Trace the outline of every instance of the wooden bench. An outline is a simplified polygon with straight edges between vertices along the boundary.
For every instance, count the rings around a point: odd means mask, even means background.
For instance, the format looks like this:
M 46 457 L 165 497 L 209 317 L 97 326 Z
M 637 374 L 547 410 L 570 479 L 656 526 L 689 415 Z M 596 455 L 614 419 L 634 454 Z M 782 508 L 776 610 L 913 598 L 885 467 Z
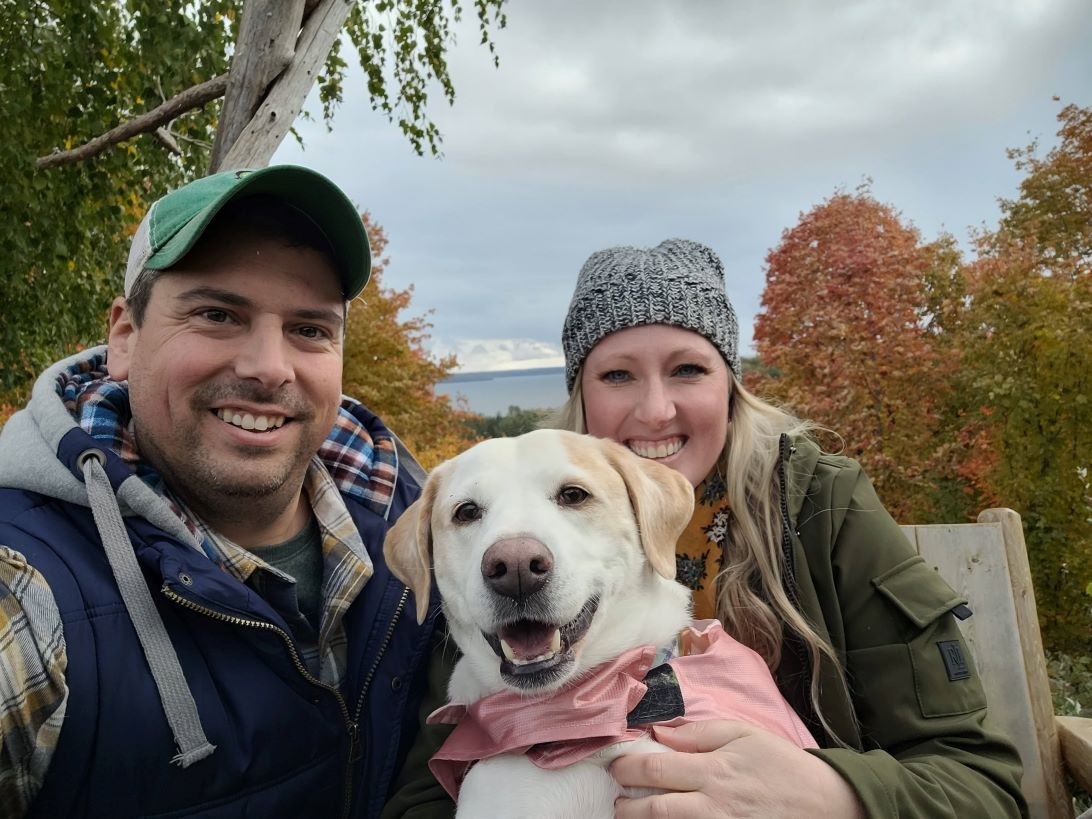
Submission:
M 974 616 L 960 624 L 984 683 L 991 715 L 1016 743 L 1024 763 L 1023 787 L 1033 819 L 1061 819 L 1074 814 L 1064 774 L 1066 770 L 1083 789 L 1092 792 L 1092 719 L 1054 715 L 1020 515 L 1009 509 L 988 509 L 972 524 L 903 526 L 903 530 L 916 549 L 957 591 L 966 596 Z

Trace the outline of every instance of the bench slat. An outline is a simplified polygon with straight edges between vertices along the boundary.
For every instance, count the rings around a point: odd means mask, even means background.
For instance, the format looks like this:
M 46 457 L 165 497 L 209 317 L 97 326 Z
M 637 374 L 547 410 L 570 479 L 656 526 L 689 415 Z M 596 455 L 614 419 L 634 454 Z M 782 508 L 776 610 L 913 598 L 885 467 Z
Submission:
M 1056 729 L 1030 577 L 1019 517 L 1010 510 L 987 510 L 977 524 L 902 526 L 904 532 L 920 553 L 958 593 L 966 597 L 975 616 L 959 623 L 987 692 L 991 720 L 1013 739 L 1024 762 L 1023 788 L 1033 819 L 1072 816 L 1072 805 L 1062 773 L 1062 759 Z

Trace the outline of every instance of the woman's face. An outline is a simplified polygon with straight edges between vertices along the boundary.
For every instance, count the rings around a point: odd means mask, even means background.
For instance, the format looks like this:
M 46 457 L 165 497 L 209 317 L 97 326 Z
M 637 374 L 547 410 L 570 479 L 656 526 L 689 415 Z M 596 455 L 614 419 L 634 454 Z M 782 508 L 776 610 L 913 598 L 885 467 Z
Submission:
M 729 369 L 716 347 L 698 333 L 668 325 L 647 325 L 620 330 L 606 336 L 591 350 L 583 366 L 581 385 L 588 433 L 620 442 L 642 457 L 654 459 L 681 472 L 695 487 L 707 476 L 718 459 L 726 441 L 728 421 Z

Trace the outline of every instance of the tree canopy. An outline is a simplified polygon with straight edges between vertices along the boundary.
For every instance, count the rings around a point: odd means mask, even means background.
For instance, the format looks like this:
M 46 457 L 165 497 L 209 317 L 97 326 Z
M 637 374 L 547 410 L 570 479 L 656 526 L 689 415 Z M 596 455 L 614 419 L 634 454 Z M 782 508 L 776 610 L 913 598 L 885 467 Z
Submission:
M 1014 507 L 1024 515 L 1039 604 L 1051 613 L 1043 628 L 1056 641 L 1089 649 L 1092 638 L 1092 495 L 1088 474 L 1092 461 L 1092 131 L 1092 109 L 1068 105 L 1060 113 L 1059 144 L 1041 158 L 1034 144 L 1011 153 L 1026 174 L 1016 200 L 1002 200 L 1002 218 L 998 229 L 978 236 L 979 257 L 967 270 L 966 311 L 957 330 L 967 363 L 958 382 L 968 424 L 973 424 L 988 456 L 969 459 L 964 469 L 976 492 L 990 502 Z
M 511 404 L 504 414 L 498 413 L 492 416 L 475 416 L 464 421 L 474 438 L 484 439 L 498 437 L 515 437 L 539 428 L 551 413 L 549 409 L 534 408 L 526 409 Z
M 927 278 L 938 268 L 951 262 L 950 239 L 929 244 L 889 206 L 876 201 L 866 187 L 854 194 L 838 193 L 801 217 L 767 256 L 766 284 L 755 328 L 756 348 L 763 364 L 778 374 L 755 377 L 754 384 L 803 415 L 835 430 L 844 438 L 847 454 L 862 460 L 898 519 L 915 523 L 931 512 L 928 479 L 942 448 L 936 434 L 951 359 L 934 343 L 923 316 Z
M 167 190 L 206 172 L 221 116 L 219 97 L 232 93 L 234 73 L 253 74 L 247 60 L 231 61 L 243 50 L 262 52 L 262 43 L 238 39 L 244 20 L 271 18 L 290 36 L 275 55 L 258 54 L 269 74 L 246 96 L 242 122 L 271 102 L 283 79 L 299 76 L 288 99 L 277 97 L 278 130 L 252 156 L 262 166 L 294 119 L 310 86 L 317 82 L 327 124 L 350 81 L 338 34 L 342 29 L 361 57 L 365 87 L 374 107 L 398 126 L 418 153 L 439 151 L 440 135 L 427 112 L 433 87 L 450 103 L 455 95 L 445 59 L 454 40 L 452 25 L 464 14 L 462 2 L 421 3 L 410 0 L 354 0 L 194 0 L 185 3 L 142 0 L 46 0 L 30 3 L 0 0 L 0 30 L 7 56 L 0 68 L 0 91 L 4 102 L 5 138 L 0 144 L 0 249 L 10 269 L 0 280 L 0 344 L 7 354 L 0 364 L 0 403 L 18 399 L 40 368 L 67 350 L 102 338 L 109 298 L 119 290 L 129 237 L 149 203 Z M 474 0 L 482 43 L 492 51 L 491 30 L 504 26 L 503 0 Z M 277 117 L 270 116 L 239 131 L 237 145 L 252 138 Z M 297 65 L 305 57 L 316 64 Z
M 46 363 L 79 343 L 103 338 L 108 300 L 120 286 L 129 236 L 151 198 L 195 173 L 150 134 L 87 162 L 46 170 L 35 169 L 35 158 L 56 146 L 68 147 L 161 100 L 164 96 L 226 69 L 231 39 L 228 2 L 202 2 L 185 11 L 161 4 L 79 0 L 27 3 L 6 0 L 0 8 L 0 35 L 5 43 L 5 60 L 0 61 L 0 93 L 4 101 L 5 137 L 0 144 L 0 254 L 8 267 L 0 285 L 0 393 L 18 391 Z M 215 111 L 199 110 L 173 124 L 174 140 L 198 151 L 213 138 Z
M 846 450 L 864 463 L 888 508 L 903 522 L 947 522 L 991 506 L 1009 506 L 1022 514 L 1044 635 L 1048 647 L 1088 652 L 1092 644 L 1092 338 L 1092 109 L 1069 105 L 1059 112 L 1058 144 L 1043 156 L 1035 143 L 1009 152 L 1024 175 L 1017 198 L 1002 199 L 999 225 L 974 236 L 973 258 L 964 261 L 947 235 L 929 244 L 890 207 L 874 200 L 866 189 L 853 195 L 838 193 L 801 217 L 768 256 L 763 310 L 756 323 L 756 344 L 763 366 L 748 383 L 844 436 Z

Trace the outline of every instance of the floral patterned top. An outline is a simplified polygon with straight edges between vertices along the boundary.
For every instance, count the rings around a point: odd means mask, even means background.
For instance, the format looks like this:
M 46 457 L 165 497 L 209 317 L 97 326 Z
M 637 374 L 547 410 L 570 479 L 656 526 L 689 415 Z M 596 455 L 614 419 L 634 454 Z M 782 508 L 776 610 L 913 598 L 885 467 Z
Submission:
M 676 550 L 677 581 L 693 590 L 694 610 L 694 619 L 716 619 L 716 579 L 723 566 L 723 543 L 727 536 L 730 511 L 725 482 L 719 471 L 715 470 L 695 489 L 695 510 L 690 522 L 677 543 Z

